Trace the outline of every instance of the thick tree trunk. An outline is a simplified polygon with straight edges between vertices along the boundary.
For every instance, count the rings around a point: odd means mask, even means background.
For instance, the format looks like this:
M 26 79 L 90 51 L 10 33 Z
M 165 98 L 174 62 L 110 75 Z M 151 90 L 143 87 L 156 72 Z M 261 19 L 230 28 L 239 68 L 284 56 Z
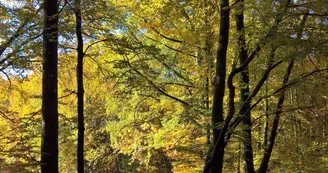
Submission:
M 219 44 L 217 52 L 216 67 L 216 76 L 215 80 L 213 104 L 212 113 L 212 125 L 214 126 L 213 131 L 213 143 L 215 144 L 218 138 L 219 138 L 220 130 L 217 126 L 221 123 L 223 122 L 223 113 L 224 115 L 223 108 L 223 101 L 225 89 L 226 75 L 226 61 L 228 44 L 229 36 L 229 29 L 230 25 L 229 20 L 229 16 L 230 12 L 229 7 L 229 1 L 227 0 L 222 0 L 220 3 L 220 25 Z
M 78 93 L 77 91 L 78 107 L 78 144 L 77 151 L 78 173 L 84 173 L 84 129 L 85 131 L 84 122 L 84 96 L 83 75 L 83 59 L 84 55 L 83 48 L 82 25 L 81 10 L 81 0 L 75 0 L 75 8 L 76 24 L 76 28 L 77 44 L 78 42 L 77 49 L 77 53 L 78 55 L 76 72 L 77 78 L 77 87 Z
M 243 148 L 244 170 L 245 173 L 254 173 L 253 154 L 252 144 L 251 135 L 252 137 L 251 130 L 251 120 L 250 101 L 247 101 L 250 92 L 249 87 L 249 71 L 247 66 L 244 71 L 241 72 L 240 87 L 240 95 L 242 106 L 240 111 L 240 115 L 244 117 L 242 121 L 242 124 L 244 124 L 245 128 L 243 131 L 244 136 L 242 137 L 244 138 L 242 142 Z M 244 4 L 243 0 L 240 1 L 240 4 L 238 11 L 235 17 L 236 19 L 236 28 L 238 35 L 239 58 L 240 63 L 241 65 L 245 63 L 248 57 L 247 51 L 246 48 L 244 26 Z
M 43 42 L 43 67 L 42 90 L 42 131 L 41 154 L 41 173 L 58 173 L 58 99 L 57 84 L 58 64 L 57 66 L 58 59 L 58 55 L 57 51 L 58 45 L 58 0 L 44 0 L 44 19 Z
M 223 146 L 225 140 L 218 141 L 221 130 L 220 129 L 219 125 L 222 125 L 223 121 L 223 106 L 224 102 L 223 101 L 225 89 L 226 73 L 226 62 L 229 34 L 230 23 L 229 22 L 230 15 L 229 0 L 220 0 L 220 24 L 219 43 L 217 52 L 216 67 L 216 75 L 214 87 L 214 93 L 212 113 L 213 138 L 213 145 L 215 146 L 218 142 L 222 145 L 219 146 Z M 223 166 L 224 147 L 222 147 L 218 150 L 214 150 L 212 153 L 211 159 L 206 163 L 204 169 L 204 173 L 212 172 L 213 173 L 218 173 L 222 172 Z

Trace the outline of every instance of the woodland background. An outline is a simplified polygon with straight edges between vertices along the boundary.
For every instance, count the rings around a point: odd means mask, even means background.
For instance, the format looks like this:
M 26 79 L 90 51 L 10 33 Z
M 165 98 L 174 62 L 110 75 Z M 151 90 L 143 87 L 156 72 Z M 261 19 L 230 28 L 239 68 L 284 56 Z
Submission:
M 211 172 L 219 172 L 219 163 L 223 163 L 223 172 L 328 172 L 328 4 L 326 0 L 213 0 L 60 0 L 55 15 L 59 20 L 53 27 L 58 29 L 58 62 L 58 79 L 54 80 L 58 86 L 58 136 L 59 154 L 58 158 L 59 172 L 66 173 L 76 172 L 79 163 L 85 172 L 104 173 L 148 173 L 198 173 L 210 166 Z M 42 65 L 47 58 L 43 44 L 48 37 L 43 35 L 45 29 L 44 9 L 56 9 L 44 0 L 1 0 L 0 7 L 0 172 L 39 172 L 42 164 L 40 143 L 44 139 L 42 121 L 45 122 L 42 112 L 42 94 L 43 74 L 47 73 Z M 86 128 L 82 136 L 82 155 L 78 155 L 78 130 Z M 85 104 L 80 108 L 78 124 L 78 101 Z M 222 148 L 217 154 L 215 148 Z

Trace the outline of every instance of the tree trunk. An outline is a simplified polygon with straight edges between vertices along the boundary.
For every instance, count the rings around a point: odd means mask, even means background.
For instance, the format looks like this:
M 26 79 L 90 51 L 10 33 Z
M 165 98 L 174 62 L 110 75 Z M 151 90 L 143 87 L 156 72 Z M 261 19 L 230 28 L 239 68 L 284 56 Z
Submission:
M 240 167 L 241 163 L 241 144 L 239 141 L 238 147 L 238 151 L 239 149 L 238 154 L 238 158 L 237 169 L 237 173 L 240 173 L 240 169 L 241 165 Z
M 220 17 L 220 25 L 219 44 L 217 52 L 216 69 L 216 76 L 215 81 L 212 114 L 213 135 L 213 144 L 214 142 L 214 145 L 218 138 L 220 133 L 220 129 L 216 126 L 223 122 L 223 113 L 224 115 L 223 108 L 223 101 L 225 88 L 226 70 L 226 61 L 227 51 L 229 36 L 229 13 L 230 13 L 228 0 L 222 0 L 220 4 L 220 10 L 221 8 Z
M 213 48 L 213 42 L 212 40 L 213 36 L 212 27 L 209 20 L 213 15 L 213 9 L 211 8 L 208 9 L 208 6 L 210 6 L 210 3 L 206 1 L 204 1 L 204 4 L 206 12 L 205 24 L 207 29 L 206 41 L 205 46 L 205 62 L 206 67 L 205 91 L 205 106 L 209 111 L 210 107 L 210 98 L 211 78 L 214 65 L 213 58 L 212 50 Z M 209 127 L 206 133 L 207 135 L 207 144 L 210 145 L 211 143 L 211 136 Z M 210 126 L 209 122 L 207 125 Z
M 84 129 L 85 131 L 84 122 L 84 96 L 83 75 L 83 59 L 84 55 L 83 48 L 82 25 L 81 10 L 81 0 L 75 0 L 75 8 L 76 24 L 76 28 L 77 44 L 78 42 L 77 49 L 77 53 L 78 55 L 76 72 L 77 78 L 77 87 L 78 93 L 77 91 L 78 107 L 78 144 L 77 151 L 78 173 L 84 173 Z
M 280 95 L 278 101 L 276 111 L 272 128 L 269 139 L 268 144 L 265 149 L 264 154 L 258 173 L 266 173 L 273 148 L 275 141 L 278 129 L 279 122 L 280 118 L 280 114 L 282 113 L 282 109 L 285 98 L 285 90 L 283 90 Z M 294 62 L 292 59 L 288 67 L 284 77 L 283 84 L 284 85 L 286 85 L 289 79 L 294 63 Z
M 58 173 L 58 97 L 57 84 L 58 64 L 57 66 L 58 59 L 58 55 L 57 51 L 58 47 L 58 0 L 44 0 L 44 18 L 43 41 L 43 67 L 42 90 L 42 130 L 41 153 L 41 173 Z
M 249 71 L 247 66 L 241 73 L 240 86 L 240 95 L 242 106 L 240 111 L 240 115 L 244 117 L 242 121 L 242 123 L 245 127 L 245 129 L 243 129 L 243 138 L 242 144 L 243 148 L 244 170 L 245 173 L 254 173 L 253 154 L 252 144 L 251 135 L 252 137 L 251 130 L 251 120 L 250 101 L 247 101 L 250 92 L 249 87 Z M 241 0 L 239 8 L 237 13 L 235 17 L 236 19 L 236 28 L 238 36 L 239 59 L 241 65 L 245 63 L 248 57 L 247 51 L 246 48 L 244 26 L 244 2 L 245 1 Z
M 283 89 L 280 94 L 277 104 L 275 115 L 270 135 L 269 139 L 268 144 L 265 148 L 264 155 L 259 168 L 258 173 L 263 173 L 267 172 L 268 168 L 268 166 L 271 155 L 275 141 L 278 130 L 278 128 L 280 117 L 281 112 L 282 114 L 282 109 L 285 98 L 285 95 L 286 89 Z M 282 85 L 284 86 L 288 84 L 290 75 L 292 71 L 292 69 L 294 65 L 294 58 L 292 58 L 288 66 L 285 74 L 283 80 Z M 308 15 L 304 15 L 302 20 L 301 21 L 300 25 L 300 29 L 297 34 L 297 40 L 301 40 L 302 34 Z M 289 3 L 291 1 L 287 1 L 289 5 Z M 297 48 L 296 51 L 297 53 Z
M 264 130 L 264 137 L 263 146 L 266 147 L 268 142 L 268 133 L 269 117 L 269 102 L 268 98 L 265 98 L 265 115 Z M 268 95 L 268 84 L 266 84 L 266 87 L 265 94 Z
M 218 141 L 221 130 L 219 126 L 223 121 L 223 101 L 225 88 L 226 72 L 226 62 L 229 34 L 230 23 L 229 22 L 230 15 L 229 0 L 220 0 L 220 26 L 219 41 L 217 53 L 216 68 L 216 75 L 214 87 L 214 93 L 212 113 L 213 138 L 213 145 L 215 146 L 217 142 L 221 144 L 218 150 L 214 150 L 212 153 L 211 159 L 206 163 L 204 169 L 204 173 L 212 172 L 213 173 L 218 173 L 222 172 L 223 166 L 224 146 L 224 140 Z

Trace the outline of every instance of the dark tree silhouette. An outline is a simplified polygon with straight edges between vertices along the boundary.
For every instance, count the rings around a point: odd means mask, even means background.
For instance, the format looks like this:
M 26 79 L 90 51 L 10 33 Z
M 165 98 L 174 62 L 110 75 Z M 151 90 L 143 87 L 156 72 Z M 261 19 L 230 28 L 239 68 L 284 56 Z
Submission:
M 44 0 L 44 18 L 43 41 L 43 68 L 42 91 L 42 132 L 41 155 L 41 173 L 58 173 L 58 90 L 57 82 L 58 74 L 58 67 L 57 63 L 58 59 L 58 55 L 57 51 L 58 47 L 58 0 Z

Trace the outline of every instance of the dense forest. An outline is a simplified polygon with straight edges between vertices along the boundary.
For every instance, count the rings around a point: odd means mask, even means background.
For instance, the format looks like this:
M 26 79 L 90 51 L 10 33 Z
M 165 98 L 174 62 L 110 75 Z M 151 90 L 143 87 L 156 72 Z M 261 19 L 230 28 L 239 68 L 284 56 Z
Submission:
M 269 172 L 328 173 L 328 0 L 0 0 L 0 173 L 76 173 L 234 173 L 264 173 Z

